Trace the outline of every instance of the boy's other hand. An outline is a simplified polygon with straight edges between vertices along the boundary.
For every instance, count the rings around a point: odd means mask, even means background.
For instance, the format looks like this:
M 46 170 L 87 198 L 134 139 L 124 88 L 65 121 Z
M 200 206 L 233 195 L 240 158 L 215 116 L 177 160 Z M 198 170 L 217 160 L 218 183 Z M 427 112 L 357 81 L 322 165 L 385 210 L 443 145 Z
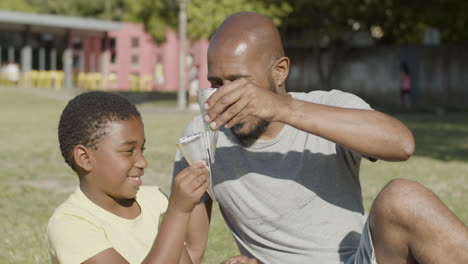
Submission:
M 186 168 L 177 174 L 173 182 L 171 194 L 169 199 L 169 203 L 176 209 L 183 212 L 187 213 L 191 213 L 197 203 L 199 203 L 201 196 L 207 191 L 208 185 L 208 168 L 204 162 L 198 162 Z
M 248 256 L 234 256 L 223 262 L 223 264 L 256 264 L 258 263 L 256 259 L 247 257 Z

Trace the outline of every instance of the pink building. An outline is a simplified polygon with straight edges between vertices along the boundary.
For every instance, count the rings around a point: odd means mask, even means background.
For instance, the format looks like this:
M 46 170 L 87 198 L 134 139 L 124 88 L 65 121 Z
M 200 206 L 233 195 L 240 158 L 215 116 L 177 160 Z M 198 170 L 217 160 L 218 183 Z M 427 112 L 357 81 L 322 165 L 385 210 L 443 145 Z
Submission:
M 83 49 L 73 50 L 74 54 L 83 51 L 84 66 L 81 72 L 91 72 L 98 71 L 102 73 L 104 79 L 103 88 L 111 90 L 128 90 L 135 86 L 134 81 L 139 80 L 137 90 L 177 91 L 179 84 L 178 74 L 179 70 L 179 41 L 175 32 L 167 30 L 165 42 L 158 45 L 149 34 L 145 32 L 143 24 L 135 23 L 121 23 L 120 29 L 108 32 L 102 41 L 90 36 L 83 39 Z M 206 78 L 207 74 L 207 55 L 208 41 L 201 40 L 189 44 L 186 52 L 187 58 L 187 77 L 191 77 L 192 68 L 197 67 L 199 88 L 211 87 Z M 100 54 L 101 60 L 94 54 Z M 191 78 L 187 78 L 187 86 Z M 100 65 L 98 67 L 91 65 Z
M 176 32 L 167 30 L 165 43 L 156 44 L 151 35 L 145 32 L 143 24 L 104 21 L 88 18 L 26 13 L 0 10 L 0 62 L 7 61 L 12 61 L 21 65 L 22 72 L 26 77 L 31 72 L 62 72 L 61 86 L 67 87 L 76 86 L 88 89 L 164 91 L 178 91 L 179 53 L 179 42 Z M 186 53 L 187 87 L 196 80 L 199 88 L 206 88 L 210 86 L 206 78 L 207 74 L 207 54 L 208 40 L 201 40 L 188 44 Z

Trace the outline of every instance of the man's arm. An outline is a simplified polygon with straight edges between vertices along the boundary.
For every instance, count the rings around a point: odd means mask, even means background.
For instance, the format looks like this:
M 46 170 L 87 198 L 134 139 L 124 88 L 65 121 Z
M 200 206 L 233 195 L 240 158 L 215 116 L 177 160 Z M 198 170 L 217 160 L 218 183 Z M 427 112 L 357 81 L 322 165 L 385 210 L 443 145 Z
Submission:
M 258 87 L 253 81 L 242 78 L 221 86 L 208 100 L 205 107 L 209 110 L 209 115 L 203 118 L 215 129 L 221 126 L 232 127 L 248 116 L 252 116 L 269 121 L 287 124 L 309 133 L 319 136 L 366 156 L 389 161 L 407 160 L 414 151 L 414 138 L 409 129 L 399 121 L 378 111 L 343 108 L 306 102 L 294 99 L 286 94 L 275 93 L 268 89 Z
M 207 198 L 206 201 L 197 205 L 191 213 L 186 237 L 185 246 L 188 252 L 193 263 L 196 264 L 202 263 L 203 256 L 207 246 L 209 226 L 211 218 L 212 200 Z
M 285 97 L 282 105 L 276 112 L 274 120 L 288 124 L 302 130 L 324 138 L 366 156 L 389 161 L 397 161 L 406 160 L 411 156 L 414 151 L 415 146 L 413 136 L 410 130 L 398 120 L 380 112 L 372 110 L 353 109 L 336 107 L 310 103 Z

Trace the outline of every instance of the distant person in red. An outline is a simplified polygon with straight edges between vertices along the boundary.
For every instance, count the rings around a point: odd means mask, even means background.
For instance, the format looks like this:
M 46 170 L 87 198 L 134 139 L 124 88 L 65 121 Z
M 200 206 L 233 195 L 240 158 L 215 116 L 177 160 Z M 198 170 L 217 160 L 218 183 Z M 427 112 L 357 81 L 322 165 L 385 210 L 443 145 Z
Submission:
M 411 105 L 411 77 L 408 65 L 406 63 L 402 63 L 402 70 L 400 78 L 400 85 L 401 103 L 402 105 L 405 110 L 411 110 L 412 106 Z

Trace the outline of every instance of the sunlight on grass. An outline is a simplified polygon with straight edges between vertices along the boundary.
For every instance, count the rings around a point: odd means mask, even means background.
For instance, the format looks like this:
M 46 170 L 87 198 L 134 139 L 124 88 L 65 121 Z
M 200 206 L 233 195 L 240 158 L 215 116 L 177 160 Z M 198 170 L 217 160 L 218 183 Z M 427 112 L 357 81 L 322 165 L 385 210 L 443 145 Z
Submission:
M 45 230 L 48 219 L 54 210 L 72 191 L 78 184 L 77 176 L 65 164 L 58 148 L 57 135 L 57 125 L 60 114 L 68 99 L 75 94 L 56 90 L 56 93 L 24 90 L 0 89 L 0 105 L 2 113 L 0 117 L 0 209 L 2 244 L 0 251 L 0 263 L 48 263 L 49 259 L 45 237 Z M 464 222 L 468 224 L 468 209 L 466 205 L 468 198 L 468 125 L 465 114 L 449 114 L 443 118 L 430 115 L 405 115 L 397 116 L 414 131 L 417 143 L 417 151 L 409 161 L 403 163 L 371 162 L 363 161 L 361 168 L 361 177 L 365 206 L 368 211 L 374 198 L 386 183 L 396 177 L 411 179 L 424 184 L 437 194 Z M 157 184 L 165 191 L 169 191 L 176 141 L 181 135 L 186 124 L 196 114 L 176 111 L 174 102 L 164 101 L 139 105 L 145 124 L 147 143 L 146 157 L 149 163 L 144 178 L 145 184 Z M 238 253 L 234 240 L 228 231 L 216 204 L 214 208 L 208 248 L 205 257 L 204 263 L 218 263 L 227 258 Z

